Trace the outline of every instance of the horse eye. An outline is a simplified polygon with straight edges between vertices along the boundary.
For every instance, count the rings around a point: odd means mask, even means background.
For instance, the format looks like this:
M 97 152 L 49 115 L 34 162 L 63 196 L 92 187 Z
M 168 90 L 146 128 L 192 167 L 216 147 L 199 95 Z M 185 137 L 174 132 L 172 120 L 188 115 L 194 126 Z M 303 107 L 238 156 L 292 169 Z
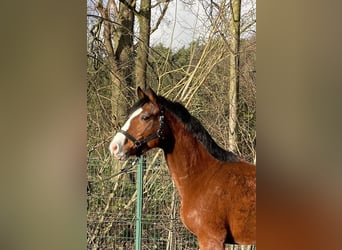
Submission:
M 150 117 L 149 115 L 142 115 L 141 118 L 143 121 L 147 121 Z

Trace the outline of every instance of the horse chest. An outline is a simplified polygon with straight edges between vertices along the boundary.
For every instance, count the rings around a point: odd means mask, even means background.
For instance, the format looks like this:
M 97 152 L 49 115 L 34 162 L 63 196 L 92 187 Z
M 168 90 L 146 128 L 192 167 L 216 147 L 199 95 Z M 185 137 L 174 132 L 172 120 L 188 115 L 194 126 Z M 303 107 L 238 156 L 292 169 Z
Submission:
M 183 223 L 186 227 L 189 230 L 194 233 L 196 233 L 196 229 L 200 227 L 202 220 L 201 221 L 201 216 L 199 212 L 195 207 L 190 205 L 186 205 L 182 204 L 181 206 L 180 213 L 181 219 Z
M 180 215 L 183 223 L 191 232 L 196 233 L 200 228 L 215 227 L 217 222 L 225 219 L 221 216 L 221 212 L 214 208 L 213 206 L 215 202 L 214 199 L 204 199 L 198 198 L 196 199 L 191 199 L 187 201 L 182 202 L 181 206 Z

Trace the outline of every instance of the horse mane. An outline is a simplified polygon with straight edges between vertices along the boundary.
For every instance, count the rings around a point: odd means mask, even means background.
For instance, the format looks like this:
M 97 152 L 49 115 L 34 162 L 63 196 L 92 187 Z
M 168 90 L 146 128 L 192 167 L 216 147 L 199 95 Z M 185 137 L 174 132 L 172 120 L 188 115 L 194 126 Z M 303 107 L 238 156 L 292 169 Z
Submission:
M 225 150 L 218 145 L 203 126 L 199 120 L 190 114 L 188 110 L 180 103 L 176 102 L 172 102 L 161 96 L 158 96 L 158 102 L 162 105 L 169 111 L 179 120 L 185 125 L 185 129 L 193 134 L 195 138 L 201 142 L 202 144 L 212 156 L 221 161 L 228 162 L 239 162 L 239 158 L 232 152 Z

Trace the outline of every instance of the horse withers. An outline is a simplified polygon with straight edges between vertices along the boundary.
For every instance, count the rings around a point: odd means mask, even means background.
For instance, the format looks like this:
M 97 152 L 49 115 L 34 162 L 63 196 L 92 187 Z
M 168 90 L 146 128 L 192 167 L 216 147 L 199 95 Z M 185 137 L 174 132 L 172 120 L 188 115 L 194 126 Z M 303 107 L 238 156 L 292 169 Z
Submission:
M 197 236 L 201 250 L 223 250 L 225 243 L 250 245 L 256 243 L 256 167 L 240 159 L 234 154 L 219 147 L 199 121 L 189 113 L 184 106 L 176 102 L 172 102 L 161 96 L 157 96 L 152 89 L 143 90 L 138 87 L 137 92 L 139 100 L 133 107 L 128 119 L 123 126 L 114 137 L 109 147 L 110 151 L 116 159 L 125 160 L 130 156 L 140 155 L 152 148 L 158 147 L 163 149 L 168 168 L 179 192 L 181 200 L 181 208 L 180 213 L 182 221 L 186 228 Z

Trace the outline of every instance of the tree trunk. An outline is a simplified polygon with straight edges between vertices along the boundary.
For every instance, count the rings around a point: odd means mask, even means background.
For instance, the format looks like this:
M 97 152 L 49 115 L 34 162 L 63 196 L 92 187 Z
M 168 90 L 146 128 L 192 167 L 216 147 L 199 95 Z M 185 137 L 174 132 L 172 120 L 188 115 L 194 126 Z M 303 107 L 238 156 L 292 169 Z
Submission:
M 108 59 L 110 71 L 110 77 L 112 88 L 111 104 L 112 110 L 112 122 L 117 130 L 122 124 L 127 113 L 128 107 L 127 98 L 129 101 L 130 87 L 133 87 L 133 36 L 134 14 L 130 7 L 120 2 L 118 11 L 115 15 L 116 21 L 115 19 L 116 25 L 107 20 L 111 20 L 111 12 L 112 8 L 117 9 L 114 0 L 108 0 L 106 8 L 103 7 L 101 1 L 98 3 L 97 8 L 104 19 L 104 42 L 106 50 L 108 54 Z M 133 0 L 125 0 L 128 5 L 132 4 Z
M 151 26 L 150 28 L 151 16 L 151 0 L 141 0 L 140 9 L 138 14 L 139 28 L 140 28 L 138 44 L 137 53 L 135 63 L 135 77 L 136 87 L 140 86 L 141 88 L 145 89 L 147 82 L 147 74 L 146 76 L 147 69 L 149 49 L 150 36 Z
M 120 129 L 124 122 L 130 105 L 128 100 L 132 100 L 130 88 L 133 88 L 133 75 L 132 73 L 134 68 L 133 49 L 134 16 L 132 3 L 136 1 L 132 0 L 126 0 L 126 4 L 120 3 L 118 9 L 114 0 L 108 0 L 105 8 L 102 6 L 102 1 L 98 1 L 97 8 L 104 20 L 103 34 L 104 44 L 108 55 L 109 73 L 111 85 L 111 113 L 112 123 L 115 130 Z M 114 165 L 114 172 L 119 173 L 122 166 L 121 162 Z M 121 175 L 114 178 L 114 181 L 117 182 Z M 113 9 L 115 13 L 112 16 Z M 109 20 L 115 21 L 115 23 L 110 21 Z
M 229 100 L 229 130 L 228 149 L 231 151 L 236 152 L 237 146 L 237 132 L 238 110 L 238 101 L 239 79 L 239 60 L 240 38 L 240 17 L 241 15 L 240 10 L 241 4 L 241 0 L 230 0 L 231 8 L 231 17 L 229 22 L 230 38 L 230 49 L 231 53 L 230 58 L 230 66 L 229 73 L 230 71 L 229 90 L 228 96 Z
M 119 127 L 122 126 L 129 107 L 129 102 L 126 100 L 130 100 L 129 96 L 131 95 L 130 89 L 133 85 L 133 76 L 132 74 L 134 66 L 133 51 L 133 37 L 134 17 L 134 13 L 129 7 L 124 4 L 120 2 L 119 9 L 119 15 L 117 29 L 113 34 L 113 36 L 115 43 L 114 55 L 115 63 L 113 69 L 117 76 L 112 78 L 113 82 L 112 97 L 112 108 L 113 114 L 116 114 L 116 120 L 115 124 Z M 133 1 L 131 0 L 126 0 L 127 4 L 131 5 Z

